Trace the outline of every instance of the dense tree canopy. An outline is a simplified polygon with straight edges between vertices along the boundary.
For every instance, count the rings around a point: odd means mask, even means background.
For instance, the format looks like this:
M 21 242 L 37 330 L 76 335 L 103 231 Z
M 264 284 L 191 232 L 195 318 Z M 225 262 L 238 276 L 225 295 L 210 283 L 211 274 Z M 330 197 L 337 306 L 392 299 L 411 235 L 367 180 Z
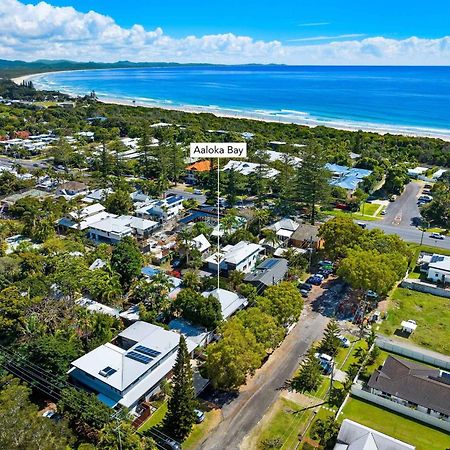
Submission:
M 55 422 L 39 415 L 37 406 L 30 402 L 29 398 L 31 393 L 30 389 L 21 384 L 15 379 L 2 379 L 0 382 L 2 387 L 0 391 L 0 448 L 11 450 L 66 450 L 69 446 L 73 445 L 75 440 L 65 421 Z

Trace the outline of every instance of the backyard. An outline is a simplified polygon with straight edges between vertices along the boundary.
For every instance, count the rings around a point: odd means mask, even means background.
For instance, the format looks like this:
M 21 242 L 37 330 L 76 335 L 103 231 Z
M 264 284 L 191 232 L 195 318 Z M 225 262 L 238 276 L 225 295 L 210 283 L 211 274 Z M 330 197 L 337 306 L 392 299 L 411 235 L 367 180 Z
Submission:
M 405 320 L 415 320 L 417 324 L 417 328 L 407 340 L 409 340 L 416 344 L 450 356 L 450 333 L 448 324 L 450 323 L 450 300 L 445 298 L 401 288 L 397 288 L 393 293 L 390 299 L 388 318 L 382 323 L 377 331 L 382 334 L 388 335 L 392 335 L 397 333 L 400 327 L 401 322 Z
M 416 450 L 442 450 L 448 448 L 450 441 L 448 436 L 445 432 L 437 430 L 428 426 L 389 411 L 364 401 L 351 397 L 346 404 L 339 418 L 339 422 L 346 418 L 350 419 L 405 442 L 416 446 Z

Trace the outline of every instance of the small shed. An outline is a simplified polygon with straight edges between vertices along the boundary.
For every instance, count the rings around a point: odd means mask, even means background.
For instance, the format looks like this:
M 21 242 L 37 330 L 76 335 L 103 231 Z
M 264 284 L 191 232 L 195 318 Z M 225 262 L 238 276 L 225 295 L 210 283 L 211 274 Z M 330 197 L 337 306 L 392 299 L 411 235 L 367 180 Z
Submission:
M 412 320 L 407 320 L 409 321 L 402 321 L 401 323 L 402 331 L 406 333 L 411 334 L 416 330 L 417 326 L 416 322 Z

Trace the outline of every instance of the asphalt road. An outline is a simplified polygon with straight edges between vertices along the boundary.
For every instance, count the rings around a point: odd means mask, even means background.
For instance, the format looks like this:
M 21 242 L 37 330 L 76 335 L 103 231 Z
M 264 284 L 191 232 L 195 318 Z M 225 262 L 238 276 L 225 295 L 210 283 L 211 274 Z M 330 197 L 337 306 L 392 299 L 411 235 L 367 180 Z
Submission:
M 196 200 L 201 204 L 205 203 L 206 201 L 206 196 L 204 195 L 200 195 L 188 192 L 178 188 L 172 188 L 166 191 L 166 195 L 169 194 L 173 194 L 181 196 L 185 198 L 186 199 L 191 199 L 191 198 Z
M 45 160 L 37 161 L 33 161 L 27 160 L 17 159 L 6 157 L 0 157 L 0 165 L 1 165 L 9 167 L 13 167 L 13 165 L 18 164 L 25 168 L 29 170 L 31 170 L 39 168 L 46 168 L 48 165 Z
M 404 192 L 399 196 L 395 202 L 391 202 L 386 209 L 386 213 L 381 222 L 387 225 L 394 225 L 403 228 L 412 226 L 412 220 L 415 218 L 420 218 L 420 211 L 417 202 L 422 185 L 411 181 L 405 188 Z
M 419 243 L 421 242 L 422 231 L 420 229 L 413 227 L 400 227 L 396 225 L 388 224 L 381 222 L 365 222 L 368 229 L 380 228 L 386 233 L 391 234 L 395 234 L 399 235 L 402 239 L 408 242 Z M 431 233 L 425 231 L 423 238 L 423 244 L 446 249 L 450 249 L 450 237 L 446 237 L 442 240 L 434 239 L 430 237 Z
M 203 450 L 237 450 L 245 436 L 252 430 L 263 417 L 268 409 L 277 399 L 281 388 L 297 368 L 300 362 L 312 343 L 321 337 L 329 319 L 317 313 L 311 311 L 310 307 L 305 307 L 305 310 L 299 322 L 280 346 L 275 351 L 264 365 L 241 391 L 236 399 L 222 408 L 222 420 L 216 429 L 211 432 L 199 448 Z
M 395 202 L 390 203 L 386 209 L 386 214 L 382 220 L 364 222 L 368 229 L 378 228 L 389 234 L 397 234 L 407 242 L 420 243 L 422 238 L 422 231 L 412 224 L 412 219 L 420 216 L 420 211 L 417 205 L 417 202 L 422 185 L 411 181 L 405 188 L 404 192 L 399 196 Z M 432 233 L 426 232 L 423 235 L 423 244 L 448 249 L 450 249 L 450 237 L 446 237 L 442 240 L 434 239 L 430 237 Z

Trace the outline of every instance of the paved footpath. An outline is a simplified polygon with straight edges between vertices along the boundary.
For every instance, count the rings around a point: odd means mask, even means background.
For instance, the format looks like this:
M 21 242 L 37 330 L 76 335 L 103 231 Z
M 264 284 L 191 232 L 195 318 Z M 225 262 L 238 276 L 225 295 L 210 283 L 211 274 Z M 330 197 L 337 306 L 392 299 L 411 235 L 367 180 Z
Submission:
M 329 319 L 312 311 L 309 306 L 305 306 L 301 319 L 284 341 L 274 352 L 263 366 L 255 374 L 241 390 L 238 397 L 229 404 L 222 407 L 222 422 L 206 438 L 198 448 L 205 450 L 238 450 L 243 439 L 257 424 L 265 414 L 268 409 L 278 398 L 280 394 L 280 389 L 292 375 L 312 343 L 321 338 Z

